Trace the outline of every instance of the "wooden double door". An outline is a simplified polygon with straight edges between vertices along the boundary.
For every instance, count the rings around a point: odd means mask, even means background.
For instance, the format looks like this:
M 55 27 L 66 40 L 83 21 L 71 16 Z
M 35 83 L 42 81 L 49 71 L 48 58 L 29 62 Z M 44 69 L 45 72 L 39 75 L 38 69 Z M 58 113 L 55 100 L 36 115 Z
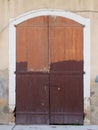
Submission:
M 21 23 L 16 26 L 16 123 L 19 124 L 83 124 L 83 26 L 80 24 L 70 19 L 65 18 L 61 17 L 51 16 L 41 16 L 34 18 L 30 19 Z

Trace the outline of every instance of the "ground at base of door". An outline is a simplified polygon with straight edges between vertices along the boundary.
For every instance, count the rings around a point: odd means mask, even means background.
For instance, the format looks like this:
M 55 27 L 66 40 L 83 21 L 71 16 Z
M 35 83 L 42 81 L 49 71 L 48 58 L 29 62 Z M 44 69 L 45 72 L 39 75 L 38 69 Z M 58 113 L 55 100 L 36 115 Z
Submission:
M 0 125 L 0 130 L 98 130 L 98 125 L 94 125 L 82 126 L 69 126 L 59 125 L 61 126 L 53 125 L 49 126 L 45 125 Z

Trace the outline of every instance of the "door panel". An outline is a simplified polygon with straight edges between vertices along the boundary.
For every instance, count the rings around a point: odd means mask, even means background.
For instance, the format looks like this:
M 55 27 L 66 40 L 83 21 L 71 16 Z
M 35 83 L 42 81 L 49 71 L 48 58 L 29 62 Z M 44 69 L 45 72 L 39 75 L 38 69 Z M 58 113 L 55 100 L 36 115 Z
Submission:
M 75 26 L 77 25 L 69 26 L 71 25 L 67 23 L 67 26 L 66 24 L 61 26 L 58 22 L 56 18 L 53 19 L 55 19 L 53 23 L 52 22 L 52 26 L 51 24 L 49 28 L 50 40 L 49 42 L 50 46 L 50 51 L 51 63 L 53 63 L 63 61 L 83 61 L 83 27 L 80 25 Z M 59 20 L 60 22 L 60 17 Z M 62 17 L 61 20 L 63 19 Z
M 76 27 L 66 27 L 65 32 L 66 32 L 65 35 L 66 42 L 65 45 L 66 48 L 64 49 L 66 50 L 65 53 L 65 58 L 68 62 L 69 60 L 78 61 L 82 61 L 83 59 L 83 27 L 78 26 Z
M 16 31 L 17 36 L 16 53 L 17 54 L 16 61 L 16 123 L 19 124 L 49 124 L 49 75 L 48 73 L 49 69 L 49 65 L 48 44 L 48 40 L 47 35 L 48 37 L 47 24 L 47 17 L 36 17 L 38 18 L 31 19 L 24 22 L 18 25 L 17 24 Z
M 60 61 L 58 62 L 63 61 L 64 61 L 65 57 L 64 53 L 65 55 L 65 29 L 61 27 L 53 27 L 55 26 L 51 27 L 51 25 L 49 29 L 50 29 L 50 56 L 51 60 L 50 58 L 52 64 L 53 63 Z M 57 35 L 58 33 L 59 35 L 60 36 Z
M 21 73 L 17 73 L 16 79 L 17 83 L 17 92 L 16 90 L 17 95 L 16 102 L 16 123 L 19 124 L 49 124 L 49 75 L 48 73 L 38 72 L 19 72 Z
M 16 60 L 17 64 L 16 68 L 18 72 L 19 67 L 20 68 L 22 69 L 24 62 L 27 66 L 27 71 L 49 71 L 49 60 L 48 37 L 48 30 L 47 26 L 48 26 L 46 22 L 47 21 L 46 17 L 38 17 L 40 18 L 35 18 L 22 23 L 18 25 L 17 26 L 16 32 L 17 36 L 16 53 L 17 55 Z M 21 71 L 20 69 L 19 71 Z M 17 67 L 18 65 L 18 68 Z
M 82 124 L 83 122 L 83 99 L 81 100 L 82 95 L 83 97 L 82 88 L 83 84 L 82 80 L 83 80 L 82 74 L 75 73 L 73 74 L 66 72 L 68 73 L 59 72 L 61 73 L 54 72 L 52 73 L 51 71 L 50 78 L 50 123 L 53 124 Z
M 83 124 L 83 39 L 83 27 L 80 25 L 71 21 L 71 22 L 66 21 L 66 19 L 59 17 L 55 17 L 49 20 L 53 21 L 52 22 L 49 29 L 50 31 L 50 53 L 51 57 L 50 74 L 50 123 L 53 124 Z
M 83 73 L 84 75 L 83 68 L 83 26 L 75 21 L 61 17 L 51 16 L 42 16 L 33 18 L 23 22 L 16 26 L 16 123 L 19 124 L 83 124 Z

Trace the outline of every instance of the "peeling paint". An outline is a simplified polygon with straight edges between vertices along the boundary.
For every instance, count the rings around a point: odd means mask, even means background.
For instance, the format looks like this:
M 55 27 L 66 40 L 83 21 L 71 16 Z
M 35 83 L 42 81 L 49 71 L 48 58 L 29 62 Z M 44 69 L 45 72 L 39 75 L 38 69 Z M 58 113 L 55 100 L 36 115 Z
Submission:
M 4 69 L 6 70 L 0 70 L 0 124 L 7 124 L 9 120 L 9 113 L 8 98 L 8 69 Z
M 84 120 L 84 124 L 89 125 L 90 123 L 90 112 L 91 114 L 90 107 L 90 98 L 85 98 L 84 101 L 84 111 L 85 115 Z
M 3 111 L 5 114 L 8 113 L 9 113 L 9 107 L 8 106 L 4 106 Z
M 98 83 L 96 83 L 96 85 L 95 83 L 93 87 L 91 87 L 91 98 L 90 96 L 91 100 L 91 124 L 97 125 L 98 123 Z
M 15 119 L 14 114 L 12 109 L 9 109 L 9 124 L 15 124 Z
M 6 79 L 2 78 L 0 78 L 0 97 L 7 98 L 8 96 L 8 85 Z

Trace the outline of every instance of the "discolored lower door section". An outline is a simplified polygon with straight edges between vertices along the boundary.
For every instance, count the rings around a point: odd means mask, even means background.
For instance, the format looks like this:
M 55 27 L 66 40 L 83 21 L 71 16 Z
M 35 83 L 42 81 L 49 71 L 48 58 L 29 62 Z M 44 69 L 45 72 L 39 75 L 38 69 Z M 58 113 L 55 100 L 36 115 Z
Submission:
M 58 72 L 52 72 L 50 78 L 50 124 L 83 124 L 83 99 L 81 98 L 83 94 L 82 91 L 82 79 L 81 81 L 82 76 L 81 74 L 75 73 L 74 75 L 70 73 Z
M 83 124 L 83 72 L 78 70 L 82 67 L 83 62 L 57 62 L 59 63 L 51 64 L 50 68 L 50 72 L 28 72 L 24 71 L 18 72 L 16 74 L 16 86 L 17 84 L 16 91 L 16 124 L 64 124 L 68 125 L 69 124 Z M 74 66 L 77 66 L 77 68 L 74 72 Z M 68 67 L 71 66 L 70 68 L 71 68 L 69 71 Z
M 17 85 L 16 94 L 16 124 L 49 124 L 49 77 L 48 73 L 38 72 L 19 72 L 18 74 L 17 72 L 16 81 Z
M 51 63 L 50 78 L 50 124 L 83 124 L 83 72 L 81 71 L 83 66 L 83 62 L 69 61 L 63 61 L 65 62 L 60 62 L 52 64 Z

